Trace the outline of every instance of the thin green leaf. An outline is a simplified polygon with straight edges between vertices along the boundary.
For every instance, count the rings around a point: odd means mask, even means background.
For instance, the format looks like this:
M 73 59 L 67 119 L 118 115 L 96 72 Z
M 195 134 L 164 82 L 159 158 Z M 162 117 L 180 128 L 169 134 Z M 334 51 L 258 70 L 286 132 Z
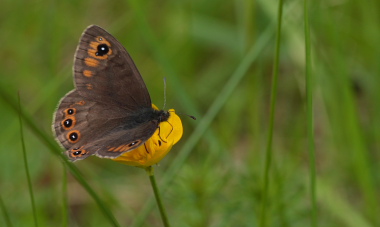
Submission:
M 311 210 L 311 226 L 317 227 L 318 223 L 317 214 L 316 187 L 316 163 L 315 152 L 314 129 L 314 119 L 313 96 L 314 86 L 311 62 L 311 49 L 310 36 L 309 17 L 309 13 L 308 0 L 304 0 L 304 7 L 305 41 L 305 48 L 306 68 L 305 72 L 306 84 L 306 104 L 307 124 L 308 144 L 310 173 L 310 198 L 312 207 Z
M 19 118 L 20 134 L 20 138 L 22 147 L 23 159 L 24 163 L 24 167 L 26 174 L 28 186 L 29 194 L 31 202 L 33 215 L 34 221 L 34 225 L 37 227 L 38 225 L 37 213 L 36 208 L 34 196 L 33 191 L 32 183 L 29 171 L 28 163 L 25 145 L 23 130 L 23 126 L 21 114 L 21 106 L 20 95 L 18 92 L 18 104 Z
M 277 23 L 276 40 L 276 45 L 275 49 L 273 70 L 272 81 L 271 93 L 270 110 L 269 130 L 267 140 L 267 144 L 265 162 L 264 176 L 263 197 L 260 220 L 260 226 L 263 227 L 267 226 L 268 201 L 269 185 L 269 174 L 271 165 L 272 155 L 272 145 L 274 125 L 274 118 L 276 111 L 277 91 L 279 62 L 280 56 L 281 31 L 282 23 L 283 1 L 279 0 L 278 5 Z
M 1 195 L 0 197 L 0 208 L 1 208 L 4 219 L 7 226 L 7 227 L 11 227 L 13 226 L 11 222 L 10 217 L 8 213 L 7 209 L 4 204 Z

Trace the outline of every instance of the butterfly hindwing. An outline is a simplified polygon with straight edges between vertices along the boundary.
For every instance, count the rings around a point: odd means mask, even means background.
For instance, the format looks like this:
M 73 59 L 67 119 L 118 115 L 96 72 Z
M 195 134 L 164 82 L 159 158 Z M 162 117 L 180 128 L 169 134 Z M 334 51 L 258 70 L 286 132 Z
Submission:
M 55 114 L 54 125 L 54 130 L 58 140 L 66 150 L 66 153 L 71 160 L 76 160 L 83 159 L 91 155 L 96 155 L 100 157 L 114 158 L 125 152 L 133 149 L 141 145 L 153 134 L 157 127 L 155 122 L 149 121 L 134 128 L 127 122 L 133 122 L 133 118 L 126 116 L 123 109 L 113 106 L 88 100 L 88 99 L 79 95 L 78 91 L 74 90 L 66 95 L 61 101 L 59 106 Z

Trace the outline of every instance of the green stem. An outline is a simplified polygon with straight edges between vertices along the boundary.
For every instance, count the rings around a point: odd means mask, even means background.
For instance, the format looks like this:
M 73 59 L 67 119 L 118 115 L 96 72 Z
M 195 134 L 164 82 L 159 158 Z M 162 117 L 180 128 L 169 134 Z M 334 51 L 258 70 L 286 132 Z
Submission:
M 169 227 L 170 226 L 166 213 L 165 209 L 161 200 L 161 198 L 157 185 L 154 174 L 154 169 L 151 165 L 150 167 L 146 168 L 147 174 L 148 172 L 149 177 L 154 193 L 157 204 L 159 208 L 162 220 L 165 227 Z
M 22 148 L 23 156 L 24 166 L 26 173 L 27 180 L 30 198 L 31 200 L 32 209 L 34 221 L 34 223 L 36 227 L 38 226 L 37 215 L 33 190 L 30 173 L 29 174 L 29 169 L 27 160 L 27 156 L 26 151 L 24 138 L 23 133 L 23 127 L 21 113 L 21 106 L 20 95 L 18 92 L 18 108 L 19 114 L 20 132 L 20 136 Z
M 275 56 L 273 68 L 272 83 L 271 92 L 270 109 L 269 130 L 268 134 L 265 161 L 264 177 L 263 200 L 261 210 L 260 224 L 259 226 L 263 227 L 267 226 L 268 201 L 269 181 L 269 173 L 271 164 L 272 156 L 272 146 L 274 123 L 274 119 L 276 104 L 278 77 L 279 59 L 281 35 L 282 20 L 283 4 L 283 0 L 279 0 L 278 11 L 278 19 L 276 41 Z
M 69 216 L 68 215 L 69 205 L 68 207 L 67 186 L 67 173 L 66 166 L 63 165 L 63 169 L 62 184 L 62 227 L 68 227 Z
M 5 206 L 1 197 L 0 195 L 0 207 L 3 214 L 4 219 L 6 224 L 6 226 L 11 227 L 13 226 L 11 222 L 10 217 Z
M 311 204 L 312 204 L 311 215 L 311 226 L 316 227 L 317 225 L 317 216 L 316 193 L 316 162 L 315 151 L 314 134 L 313 97 L 313 78 L 311 66 L 311 52 L 310 31 L 308 9 L 308 1 L 304 0 L 304 5 L 305 39 L 305 50 L 306 70 L 305 74 L 306 78 L 306 92 L 307 104 L 306 102 L 307 122 L 308 146 L 310 161 L 310 167 L 309 171 L 310 176 Z

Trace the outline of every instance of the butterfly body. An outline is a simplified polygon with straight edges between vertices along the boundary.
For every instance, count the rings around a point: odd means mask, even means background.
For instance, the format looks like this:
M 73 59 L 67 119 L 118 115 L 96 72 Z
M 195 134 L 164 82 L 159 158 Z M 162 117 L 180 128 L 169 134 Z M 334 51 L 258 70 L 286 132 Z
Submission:
M 140 146 L 151 137 L 159 126 L 160 122 L 167 121 L 170 116 L 169 112 L 152 108 L 150 96 L 144 82 L 133 61 L 122 45 L 110 34 L 98 26 L 92 25 L 87 28 L 82 35 L 74 59 L 74 80 L 76 88 L 62 98 L 55 113 L 53 123 L 53 129 L 59 142 L 66 150 L 67 155 L 71 161 L 83 159 L 91 155 L 107 158 L 115 158 Z

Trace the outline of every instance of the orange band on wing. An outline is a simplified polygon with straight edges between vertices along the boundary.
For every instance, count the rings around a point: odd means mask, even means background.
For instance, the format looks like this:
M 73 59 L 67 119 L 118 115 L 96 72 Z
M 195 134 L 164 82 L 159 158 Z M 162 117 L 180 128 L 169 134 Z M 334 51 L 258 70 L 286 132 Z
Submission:
M 85 63 L 87 66 L 94 67 L 98 67 L 99 65 L 99 61 L 95 59 L 91 58 L 85 58 Z
M 93 76 L 93 72 L 89 70 L 84 70 L 83 73 L 84 76 L 88 77 L 92 77 Z

